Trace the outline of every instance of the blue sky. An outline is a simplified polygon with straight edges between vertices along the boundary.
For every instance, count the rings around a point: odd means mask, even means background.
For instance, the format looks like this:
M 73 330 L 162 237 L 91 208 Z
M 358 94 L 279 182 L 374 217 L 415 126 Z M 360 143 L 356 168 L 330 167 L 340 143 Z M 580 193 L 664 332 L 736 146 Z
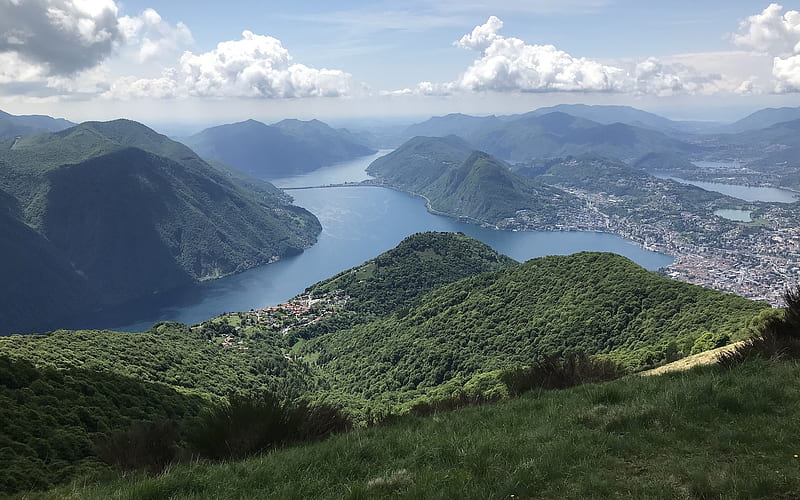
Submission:
M 227 2 L 116 0 L 0 0 L 0 108 L 14 113 L 53 113 L 77 120 L 122 117 L 166 121 L 175 117 L 207 122 L 251 118 L 268 120 L 289 117 L 341 118 L 380 115 L 424 115 L 459 111 L 478 114 L 513 112 L 563 102 L 628 104 L 679 118 L 732 119 L 763 106 L 800 105 L 800 17 L 793 14 L 800 4 L 741 1 L 508 0 L 409 0 L 405 2 L 235 1 Z

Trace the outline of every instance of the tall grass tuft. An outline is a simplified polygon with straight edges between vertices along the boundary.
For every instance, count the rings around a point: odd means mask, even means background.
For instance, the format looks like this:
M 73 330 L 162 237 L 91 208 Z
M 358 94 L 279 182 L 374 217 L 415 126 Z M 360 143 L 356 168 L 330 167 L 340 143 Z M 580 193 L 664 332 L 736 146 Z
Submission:
M 180 435 L 177 423 L 173 421 L 162 421 L 150 422 L 144 421 L 135 423 L 128 428 L 101 435 L 94 439 L 94 449 L 97 456 L 107 463 L 124 471 L 141 470 L 155 474 L 162 472 L 172 464 L 178 461 L 179 449 L 178 443 Z
M 295 403 L 280 400 L 277 396 L 271 393 L 264 393 L 253 396 L 231 395 L 227 402 L 216 406 L 203 413 L 188 438 L 192 451 L 205 458 L 215 460 L 236 459 L 272 449 L 291 442 L 315 440 L 350 429 L 353 425 L 350 417 L 334 406 L 325 403 L 313 404 L 304 401 Z
M 506 384 L 510 395 L 517 396 L 534 389 L 562 389 L 586 383 L 593 383 L 613 380 L 622 377 L 625 373 L 625 368 L 613 361 L 591 357 L 581 353 L 567 355 L 563 357 L 550 357 L 529 367 L 508 370 L 501 374 L 500 378 Z
M 747 340 L 733 351 L 720 354 L 717 359 L 719 364 L 729 368 L 755 358 L 761 358 L 775 360 L 800 358 L 800 284 L 792 288 L 787 289 L 784 295 L 786 306 L 782 316 L 770 319 L 762 328 L 759 334 Z

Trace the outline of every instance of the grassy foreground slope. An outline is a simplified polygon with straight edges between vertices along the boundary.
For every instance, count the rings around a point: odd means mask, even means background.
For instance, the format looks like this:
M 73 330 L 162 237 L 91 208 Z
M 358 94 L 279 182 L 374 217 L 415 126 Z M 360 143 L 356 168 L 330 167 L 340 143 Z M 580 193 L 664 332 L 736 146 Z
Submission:
M 433 499 L 538 498 L 796 498 L 800 493 L 800 451 L 796 437 L 800 431 L 800 366 L 797 362 L 771 363 L 748 362 L 727 371 L 716 367 L 654 377 L 633 377 L 605 384 L 586 385 L 562 391 L 534 392 L 516 400 L 466 409 L 429 418 L 406 418 L 391 426 L 357 430 L 320 443 L 285 449 L 243 461 L 217 465 L 202 463 L 176 467 L 163 476 L 86 485 L 80 483 L 45 494 L 41 498 L 133 499 L 256 498 L 429 498 Z
M 477 374 L 528 364 L 548 356 L 580 351 L 593 355 L 603 354 L 633 369 L 688 354 L 700 337 L 706 333 L 736 339 L 747 324 L 770 306 L 659 276 L 620 256 L 606 253 L 583 252 L 575 255 L 538 258 L 504 270 L 471 277 L 437 289 L 385 319 L 316 338 L 304 345 L 300 351 L 313 358 L 335 387 L 370 398 L 407 399 L 416 393 L 455 380 L 465 381 Z

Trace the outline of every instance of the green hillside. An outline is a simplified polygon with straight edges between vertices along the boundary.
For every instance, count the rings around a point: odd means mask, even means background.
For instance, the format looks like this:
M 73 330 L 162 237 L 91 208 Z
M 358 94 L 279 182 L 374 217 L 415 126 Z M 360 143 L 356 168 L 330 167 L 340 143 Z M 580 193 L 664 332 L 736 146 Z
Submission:
M 506 218 L 513 217 L 520 211 L 530 211 L 539 224 L 556 223 L 558 211 L 568 210 L 574 201 L 572 196 L 560 190 L 523 177 L 510 171 L 507 165 L 485 153 L 474 151 L 464 140 L 451 136 L 443 138 L 418 137 L 409 141 L 388 155 L 377 160 L 368 167 L 367 172 L 393 187 L 423 196 L 429 201 L 429 209 L 456 217 L 464 217 L 479 222 L 494 224 Z
M 76 484 L 47 493 L 40 498 L 122 499 L 159 498 L 312 498 L 327 499 L 395 498 L 470 499 L 590 498 L 663 499 L 686 498 L 796 498 L 800 492 L 797 435 L 800 431 L 800 365 L 796 362 L 778 363 L 750 362 L 731 369 L 709 368 L 682 373 L 650 377 L 633 377 L 610 383 L 581 386 L 561 391 L 536 391 L 515 400 L 440 414 L 432 418 L 405 418 L 393 425 L 357 430 L 316 443 L 279 450 L 243 461 L 219 464 L 195 463 L 173 467 L 167 475 Z
M 60 271 L 23 285 L 22 296 L 41 296 L 36 305 L 70 298 L 61 296 L 59 282 L 75 282 L 74 273 L 80 277 L 82 301 L 71 312 L 79 314 L 99 305 L 112 305 L 196 282 L 238 272 L 302 250 L 314 242 L 320 226 L 313 214 L 291 204 L 288 197 L 270 185 L 245 185 L 209 166 L 188 148 L 135 122 L 119 120 L 105 123 L 89 122 L 57 133 L 26 137 L 0 148 L 0 188 L 13 198 L 18 219 L 46 240 L 47 250 L 69 264 Z M 62 316 L 55 310 L 25 315 L 2 304 L 0 316 L 16 317 L 2 325 L 2 333 L 53 327 Z M 1 260 L 8 261 L 20 242 L 0 246 Z
M 696 339 L 707 332 L 736 340 L 745 334 L 741 330 L 762 311 L 769 310 L 768 305 L 658 276 L 615 254 L 583 253 L 534 259 L 514 267 L 461 280 L 427 294 L 408 307 L 382 320 L 320 337 L 304 344 L 299 352 L 313 360 L 334 387 L 369 398 L 406 401 L 445 383 L 463 384 L 479 374 L 534 362 L 548 356 L 578 351 L 607 356 L 633 369 L 690 353 Z
M 632 368 L 671 359 L 746 335 L 745 328 L 761 325 L 774 311 L 766 305 L 660 277 L 614 254 L 590 253 L 535 259 L 520 265 L 462 234 L 422 233 L 407 238 L 397 248 L 309 288 L 305 294 L 276 309 L 227 314 L 192 327 L 164 322 L 141 334 L 100 331 L 57 331 L 48 335 L 17 335 L 0 338 L 0 416 L 15 424 L 0 431 L 0 453 L 7 461 L 0 483 L 7 493 L 44 488 L 83 476 L 100 477 L 121 455 L 128 467 L 153 467 L 203 453 L 202 439 L 220 442 L 223 430 L 210 419 L 224 408 L 239 419 L 226 424 L 240 435 L 232 446 L 244 446 L 264 426 L 262 418 L 279 418 L 275 428 L 299 424 L 299 441 L 325 435 L 350 418 L 361 426 L 414 409 L 502 399 L 517 393 L 507 377 L 525 367 L 545 366 L 550 357 L 582 352 L 621 362 Z M 261 413 L 255 401 L 272 401 L 271 393 L 312 420 L 305 424 L 291 413 L 277 417 L 272 409 Z M 218 449 L 210 457 L 245 456 Z M 110 457 L 101 443 L 118 443 Z M 281 446 L 288 441 L 275 441 L 260 450 Z M 154 439 L 157 444 L 146 452 L 140 448 Z M 339 407 L 350 417 L 336 417 Z
M 332 314 L 312 323 L 292 330 L 292 336 L 298 338 L 310 338 L 374 320 L 409 305 L 419 297 L 436 288 L 480 273 L 502 269 L 517 264 L 514 260 L 496 252 L 490 247 L 463 234 L 449 233 L 418 233 L 406 238 L 396 247 L 356 267 L 309 287 L 305 292 L 325 304 L 333 301 L 333 297 L 346 298 L 344 304 L 334 309 Z

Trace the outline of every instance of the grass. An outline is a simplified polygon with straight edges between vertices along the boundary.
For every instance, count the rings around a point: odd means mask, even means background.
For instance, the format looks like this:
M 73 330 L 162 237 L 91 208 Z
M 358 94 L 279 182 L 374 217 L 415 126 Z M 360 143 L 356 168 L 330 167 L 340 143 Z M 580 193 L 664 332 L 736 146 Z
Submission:
M 800 364 L 793 362 L 772 363 L 756 359 L 731 368 L 701 367 L 685 372 L 649 377 L 629 377 L 615 382 L 585 385 L 566 390 L 533 392 L 514 400 L 425 417 L 404 417 L 392 425 L 357 430 L 317 443 L 284 449 L 239 462 L 216 464 L 201 462 L 176 467 L 164 476 L 109 480 L 95 484 L 77 484 L 30 498 L 178 498 L 443 498 L 797 498 L 800 494 L 800 397 Z

